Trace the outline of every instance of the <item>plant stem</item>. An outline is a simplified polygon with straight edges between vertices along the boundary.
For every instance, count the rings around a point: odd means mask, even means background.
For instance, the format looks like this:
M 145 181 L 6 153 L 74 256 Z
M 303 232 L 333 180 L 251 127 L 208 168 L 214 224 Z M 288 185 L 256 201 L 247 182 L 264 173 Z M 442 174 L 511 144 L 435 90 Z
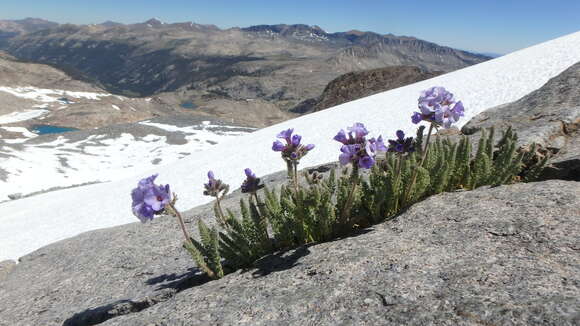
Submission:
M 288 178 L 293 185 L 294 190 L 297 194 L 298 190 L 298 186 L 297 167 L 298 162 L 291 160 L 287 159 L 286 161 L 287 165 L 287 170 Z
M 415 185 L 418 174 L 418 172 L 419 168 L 423 166 L 425 160 L 428 152 L 432 130 L 434 126 L 433 123 L 431 123 L 428 131 L 428 135 L 426 139 L 425 150 L 424 148 L 422 158 L 419 164 L 415 169 L 413 175 L 412 180 L 408 188 L 406 193 L 404 202 L 407 203 L 410 198 L 413 187 Z
M 297 167 L 298 163 L 297 161 L 293 161 L 293 171 L 294 183 L 296 190 L 297 192 L 299 187 L 298 182 L 298 178 Z
M 179 211 L 170 203 L 168 206 L 177 218 L 178 220 L 184 236 L 187 242 L 191 244 L 191 239 L 187 231 L 184 223 L 183 218 Z
M 219 217 L 220 221 L 219 222 L 223 228 L 226 228 L 228 226 L 226 222 L 226 219 L 221 206 L 220 198 L 218 195 L 216 198 L 216 204 L 217 210 Z
M 353 168 L 350 180 L 351 182 L 351 188 L 349 193 L 343 210 L 341 216 L 341 222 L 343 227 L 345 226 L 347 218 L 350 213 L 354 199 L 354 194 L 356 190 L 358 183 L 358 166 L 354 164 L 353 163 Z
M 194 248 L 195 247 L 187 231 L 186 230 L 182 215 L 180 213 L 173 204 L 169 203 L 168 206 L 174 216 L 176 216 L 178 220 L 184 236 L 186 240 L 185 241 L 185 247 L 195 259 L 195 254 L 191 251 L 194 250 L 187 247 Z M 216 279 L 215 273 L 204 263 L 198 262 L 198 267 L 204 271 L 211 279 Z M 202 259 L 204 258 L 199 258 Z
M 401 176 L 402 163 L 404 156 L 402 155 L 397 155 L 396 158 L 397 158 L 396 177 L 395 189 L 398 189 L 400 185 L 402 179 Z M 398 195 L 395 199 L 395 207 L 394 211 L 397 212 L 398 210 L 400 198 Z

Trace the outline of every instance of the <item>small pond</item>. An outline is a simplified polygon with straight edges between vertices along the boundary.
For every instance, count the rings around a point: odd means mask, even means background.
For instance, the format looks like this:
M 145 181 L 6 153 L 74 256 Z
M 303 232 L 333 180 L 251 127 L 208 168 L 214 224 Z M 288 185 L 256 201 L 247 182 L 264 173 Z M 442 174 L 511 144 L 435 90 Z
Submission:
M 47 134 L 52 134 L 61 133 L 79 130 L 79 129 L 74 128 L 64 127 L 49 125 L 33 125 L 32 128 L 32 132 L 33 132 L 40 135 Z
M 197 106 L 191 101 L 187 101 L 189 102 L 184 102 L 180 104 L 181 107 L 187 109 L 195 109 Z

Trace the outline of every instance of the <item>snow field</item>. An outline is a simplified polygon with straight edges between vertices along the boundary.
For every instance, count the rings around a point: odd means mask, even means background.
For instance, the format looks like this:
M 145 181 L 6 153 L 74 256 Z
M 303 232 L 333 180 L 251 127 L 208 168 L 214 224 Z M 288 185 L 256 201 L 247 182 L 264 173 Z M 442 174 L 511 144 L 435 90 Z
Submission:
M 143 122 L 161 129 L 184 133 L 187 143 L 182 145 L 166 144 L 166 136 L 148 135 L 139 139 L 126 132 L 115 138 L 108 138 L 104 135 L 94 135 L 79 141 L 70 141 L 64 135 L 51 142 L 39 144 L 23 144 L 24 150 L 5 148 L 0 151 L 9 157 L 0 157 L 0 165 L 8 174 L 6 181 L 0 181 L 0 201 L 8 200 L 8 195 L 18 193 L 27 194 L 55 187 L 66 187 L 91 182 L 102 182 L 122 179 L 128 175 L 135 175 L 151 169 L 158 165 L 165 165 L 192 154 L 193 155 L 229 138 L 245 134 L 245 132 L 233 131 L 217 132 L 211 131 L 206 127 L 217 127 L 207 124 L 182 128 L 167 125 Z M 26 128 L 2 127 L 14 131 Z

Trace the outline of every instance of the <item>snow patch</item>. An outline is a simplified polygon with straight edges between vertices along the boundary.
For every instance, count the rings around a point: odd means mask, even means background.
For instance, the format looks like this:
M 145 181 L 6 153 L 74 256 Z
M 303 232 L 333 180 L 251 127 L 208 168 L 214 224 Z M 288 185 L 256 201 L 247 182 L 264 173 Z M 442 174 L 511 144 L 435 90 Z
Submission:
M 27 87 L 8 87 L 0 86 L 0 91 L 8 93 L 21 98 L 33 100 L 39 102 L 52 102 L 63 101 L 62 97 L 70 97 L 79 99 L 83 98 L 93 100 L 100 100 L 101 97 L 105 97 L 112 96 L 112 94 L 105 93 L 85 92 L 77 92 L 54 89 L 43 89 L 29 86 Z M 72 102 L 64 101 L 70 103 Z
M 51 111 L 43 109 L 36 110 L 29 110 L 21 112 L 12 112 L 12 113 L 0 116 L 0 124 L 7 124 L 24 121 L 32 119 L 37 118 Z
M 23 127 L 0 127 L 3 129 L 10 132 L 21 133 L 24 137 L 31 138 L 37 137 L 38 135 L 34 133 Z
M 212 131 L 204 129 L 201 125 L 186 127 L 171 127 L 170 125 L 149 123 L 148 125 L 160 127 L 164 130 L 183 132 L 186 143 L 182 145 L 166 144 L 167 137 L 150 134 L 139 138 L 125 132 L 118 137 L 111 138 L 106 135 L 93 135 L 79 141 L 70 141 L 62 135 L 52 142 L 37 144 L 25 144 L 21 151 L 8 148 L 0 148 L 0 154 L 10 154 L 5 158 L 0 156 L 0 166 L 8 173 L 7 182 L 0 182 L 0 201 L 5 200 L 10 193 L 27 194 L 55 187 L 66 187 L 87 182 L 119 180 L 127 176 L 144 172 L 153 168 L 152 162 L 158 159 L 162 159 L 163 164 L 169 164 L 183 157 L 182 152 L 190 153 L 203 151 L 217 143 L 245 134 L 247 132 L 235 131 Z M 37 136 L 24 128 L 10 127 L 2 127 L 7 130 L 20 132 L 27 131 L 26 136 Z M 4 140 L 8 143 L 22 143 L 28 139 Z

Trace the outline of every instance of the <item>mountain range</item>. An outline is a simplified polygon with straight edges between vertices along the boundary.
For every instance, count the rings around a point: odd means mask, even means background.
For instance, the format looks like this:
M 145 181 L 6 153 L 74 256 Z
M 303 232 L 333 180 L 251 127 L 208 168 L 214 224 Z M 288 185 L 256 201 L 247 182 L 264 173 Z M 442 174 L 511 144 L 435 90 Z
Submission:
M 266 111 L 272 114 L 271 123 L 289 118 L 284 112 L 291 110 L 305 100 L 318 97 L 330 81 L 346 73 L 399 65 L 412 65 L 427 71 L 448 72 L 488 60 L 487 56 L 454 49 L 411 37 L 398 36 L 352 30 L 347 32 L 327 33 L 318 26 L 298 25 L 259 25 L 242 28 L 221 29 L 213 25 L 196 24 L 191 22 L 166 24 L 156 19 L 134 24 L 122 24 L 109 21 L 101 24 L 85 25 L 59 24 L 43 20 L 29 18 L 22 20 L 0 21 L 0 49 L 22 60 L 49 64 L 101 87 L 111 93 L 133 97 L 155 96 L 165 103 L 176 106 L 186 104 L 194 107 L 199 111 L 225 115 L 221 111 L 225 106 L 230 115 L 244 115 L 250 110 Z

